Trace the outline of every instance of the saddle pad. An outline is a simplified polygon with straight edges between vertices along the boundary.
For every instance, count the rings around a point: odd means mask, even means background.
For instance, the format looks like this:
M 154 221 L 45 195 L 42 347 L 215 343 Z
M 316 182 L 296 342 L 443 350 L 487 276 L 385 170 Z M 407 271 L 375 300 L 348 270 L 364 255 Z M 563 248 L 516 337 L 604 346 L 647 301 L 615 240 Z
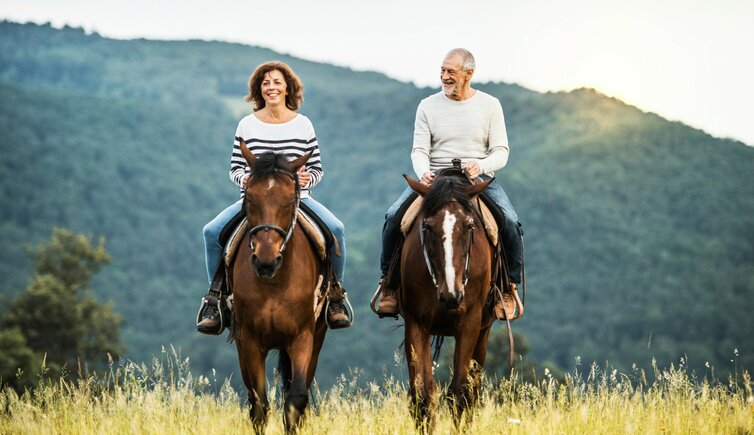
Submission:
M 485 230 L 488 237 L 494 246 L 497 246 L 498 240 L 498 227 L 492 213 L 484 202 L 480 201 L 476 201 L 479 206 L 482 217 Z M 405 238 L 420 210 L 423 203 L 423 197 L 417 197 L 415 201 L 408 207 L 401 221 L 400 229 Z
M 325 259 L 326 251 L 325 238 L 320 228 L 307 213 L 300 209 L 298 209 L 297 221 L 314 245 L 318 255 L 319 255 L 320 259 Z
M 301 227 L 306 235 L 311 240 L 320 259 L 324 259 L 326 251 L 324 236 L 319 228 L 304 211 L 298 209 L 297 222 Z M 244 238 L 248 229 L 248 224 L 245 217 L 235 229 L 225 246 L 224 255 L 225 265 L 230 266 L 232 262 L 239 245 Z

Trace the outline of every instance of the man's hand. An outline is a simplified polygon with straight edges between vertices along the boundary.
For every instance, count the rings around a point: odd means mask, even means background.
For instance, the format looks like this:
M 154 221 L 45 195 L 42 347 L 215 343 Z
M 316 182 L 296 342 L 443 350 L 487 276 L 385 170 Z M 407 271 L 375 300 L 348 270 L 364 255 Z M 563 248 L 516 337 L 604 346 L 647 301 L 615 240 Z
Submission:
M 470 161 L 463 166 L 463 168 L 469 178 L 473 180 L 474 179 L 481 175 L 481 169 L 477 161 Z
M 432 183 L 435 177 L 434 173 L 430 171 L 426 171 L 421 177 L 419 181 L 422 184 L 429 187 Z
M 245 174 L 242 178 L 241 182 L 242 184 L 242 188 L 246 188 L 248 181 L 248 180 L 250 176 L 249 174 Z
M 299 186 L 304 189 L 311 179 L 311 175 L 308 171 L 307 173 L 305 166 L 302 166 L 298 171 L 298 178 Z

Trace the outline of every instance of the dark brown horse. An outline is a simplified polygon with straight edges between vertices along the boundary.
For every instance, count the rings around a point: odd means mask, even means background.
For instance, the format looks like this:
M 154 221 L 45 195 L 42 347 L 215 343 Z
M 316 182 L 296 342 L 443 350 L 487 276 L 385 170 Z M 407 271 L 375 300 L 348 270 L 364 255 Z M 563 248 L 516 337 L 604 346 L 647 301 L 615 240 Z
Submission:
M 308 394 L 327 329 L 323 315 L 314 318 L 314 295 L 321 272 L 321 262 L 300 226 L 295 225 L 300 197 L 296 173 L 308 160 L 309 154 L 289 162 L 284 156 L 268 153 L 255 157 L 241 141 L 242 153 L 251 170 L 245 191 L 243 208 L 247 217 L 250 230 L 240 248 L 231 272 L 234 320 L 234 333 L 243 380 L 249 392 L 250 412 L 251 420 L 258 432 L 264 432 L 269 406 L 266 394 L 265 359 L 270 350 L 279 349 L 279 369 L 282 377 L 285 396 L 283 419 L 287 433 L 295 430 L 308 403 Z
M 432 371 L 431 339 L 433 335 L 455 337 L 453 378 L 449 387 L 448 396 L 455 422 L 459 423 L 465 409 L 477 401 L 481 384 L 480 372 L 486 357 L 488 335 L 494 319 L 486 303 L 490 289 L 492 248 L 485 234 L 482 218 L 472 201 L 492 180 L 473 185 L 459 176 L 438 176 L 429 188 L 407 177 L 410 187 L 424 198 L 421 211 L 407 235 L 402 249 L 401 270 L 401 312 L 405 322 L 405 351 L 408 364 L 412 410 L 418 428 L 431 431 L 434 423 L 435 386 Z

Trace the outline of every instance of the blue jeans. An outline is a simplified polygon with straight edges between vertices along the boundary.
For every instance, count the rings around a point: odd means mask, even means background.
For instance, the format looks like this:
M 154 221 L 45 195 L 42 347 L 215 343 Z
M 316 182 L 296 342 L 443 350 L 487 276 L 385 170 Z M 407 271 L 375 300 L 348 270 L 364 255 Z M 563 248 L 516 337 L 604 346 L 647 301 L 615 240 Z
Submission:
M 242 200 L 239 200 L 220 212 L 215 218 L 205 225 L 203 231 L 205 246 L 205 258 L 209 284 L 221 262 L 224 247 L 220 243 L 219 236 L 221 231 L 230 220 L 234 216 L 241 210 Z M 340 247 L 341 256 L 335 255 L 334 245 L 330 253 L 334 272 L 339 282 L 343 283 L 346 258 L 346 251 L 345 232 L 343 223 L 325 207 L 311 197 L 300 199 L 305 204 L 317 214 L 328 227 L 337 240 Z
M 523 228 L 509 199 L 501 186 L 494 180 L 487 188 L 485 192 L 500 208 L 504 213 L 506 220 L 503 233 L 503 241 L 508 263 L 510 279 L 517 284 L 521 282 L 523 247 Z M 395 222 L 395 215 L 414 191 L 409 186 L 386 212 L 382 235 L 383 246 L 380 261 L 381 271 L 383 276 L 387 275 L 391 259 L 400 239 L 400 222 Z M 486 181 L 491 177 L 482 174 L 481 178 Z

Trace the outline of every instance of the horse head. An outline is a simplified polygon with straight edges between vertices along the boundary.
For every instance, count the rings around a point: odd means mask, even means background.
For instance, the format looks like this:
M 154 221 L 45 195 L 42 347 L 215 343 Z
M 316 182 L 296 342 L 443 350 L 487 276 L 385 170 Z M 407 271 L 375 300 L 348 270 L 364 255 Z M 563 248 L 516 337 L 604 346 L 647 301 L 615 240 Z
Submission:
M 245 143 L 241 140 L 240 145 L 242 154 L 250 168 L 250 175 L 246 184 L 243 207 L 249 224 L 249 246 L 252 252 L 251 263 L 258 277 L 265 278 L 274 278 L 282 263 L 284 249 L 294 230 L 300 199 L 300 188 L 298 184 L 297 172 L 309 159 L 311 152 L 289 162 L 283 154 L 265 153 L 258 157 L 249 151 Z
M 422 218 L 419 233 L 426 264 L 436 288 L 438 301 L 448 310 L 458 309 L 463 301 L 469 274 L 469 261 L 477 225 L 481 225 L 470 201 L 491 183 L 492 179 L 476 184 L 469 184 L 468 179 L 454 176 L 438 176 L 429 187 L 404 175 L 410 187 L 424 198 L 422 206 Z

